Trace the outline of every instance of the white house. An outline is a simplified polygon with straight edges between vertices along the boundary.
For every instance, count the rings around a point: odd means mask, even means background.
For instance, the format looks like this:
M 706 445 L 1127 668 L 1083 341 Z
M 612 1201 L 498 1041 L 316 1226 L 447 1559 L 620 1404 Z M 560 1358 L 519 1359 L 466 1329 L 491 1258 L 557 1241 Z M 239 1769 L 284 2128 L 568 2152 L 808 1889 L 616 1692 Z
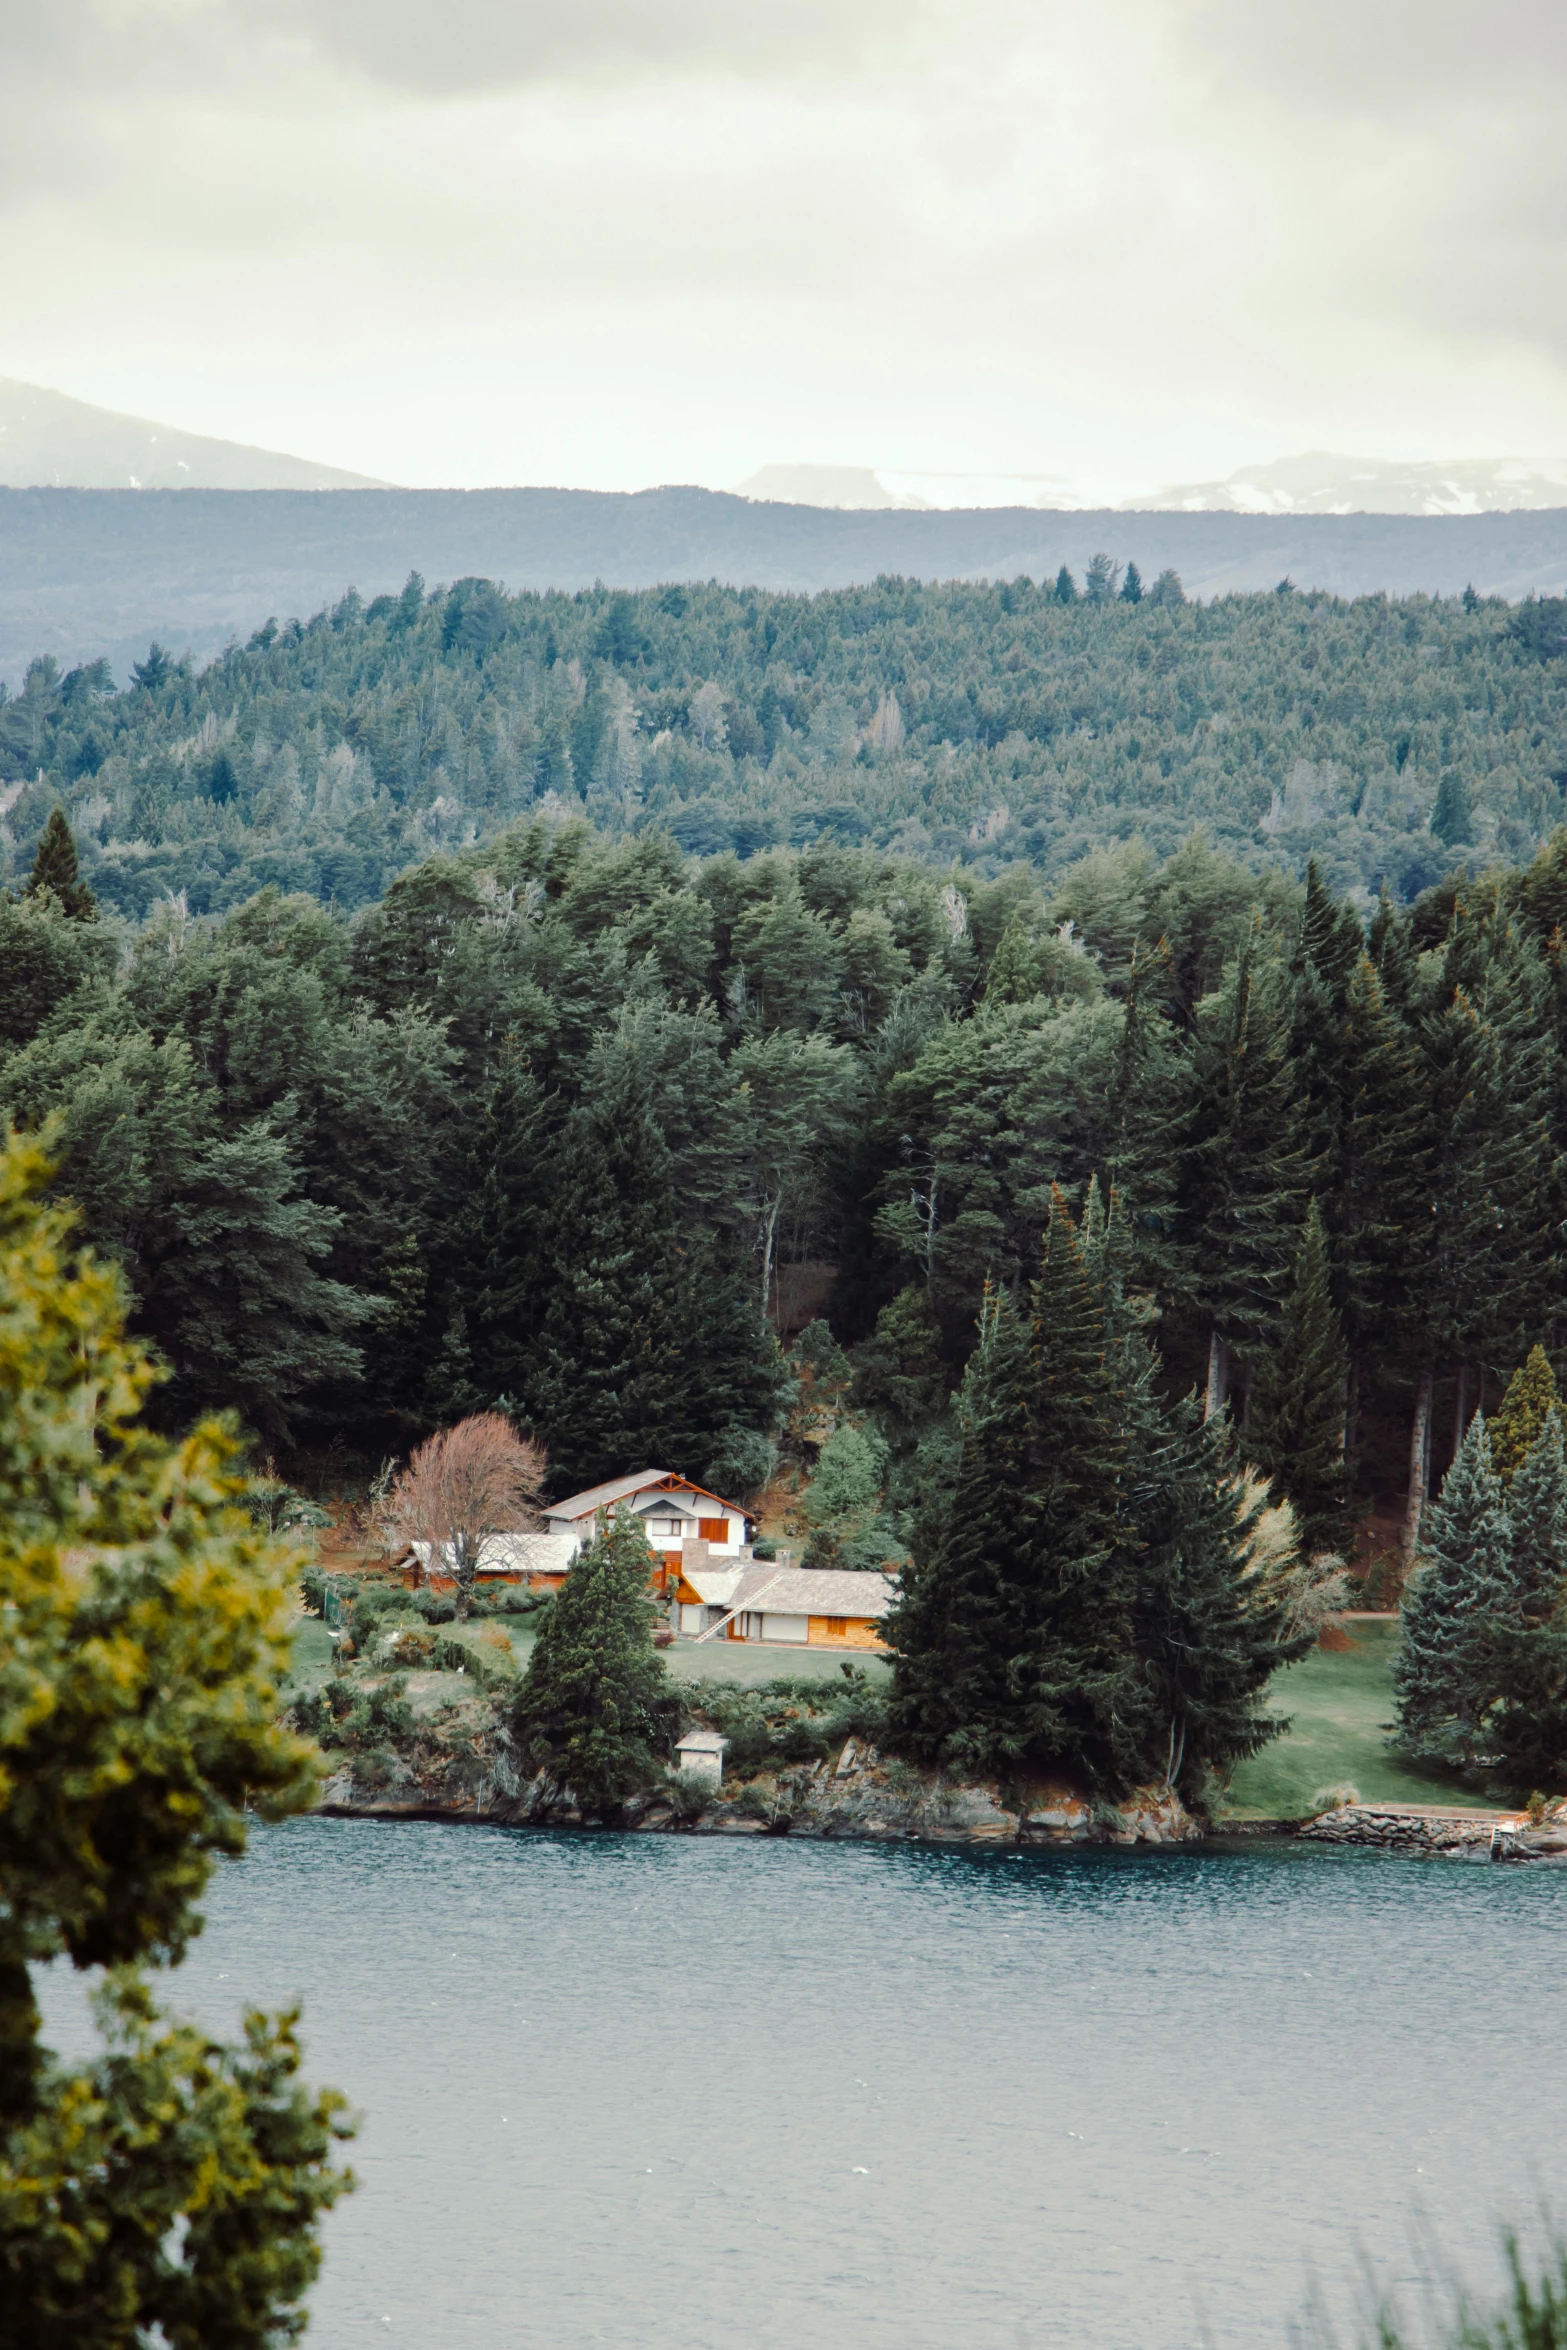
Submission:
M 672 1472 L 650 1467 L 603 1483 L 545 1507 L 546 1530 L 553 1535 L 569 1537 L 573 1554 L 593 1539 L 601 1517 L 619 1508 L 628 1508 L 641 1522 L 650 1546 L 661 1561 L 664 1579 L 680 1569 L 687 1543 L 704 1543 L 708 1559 L 740 1562 L 748 1541 L 748 1519 L 742 1506 L 730 1503 Z

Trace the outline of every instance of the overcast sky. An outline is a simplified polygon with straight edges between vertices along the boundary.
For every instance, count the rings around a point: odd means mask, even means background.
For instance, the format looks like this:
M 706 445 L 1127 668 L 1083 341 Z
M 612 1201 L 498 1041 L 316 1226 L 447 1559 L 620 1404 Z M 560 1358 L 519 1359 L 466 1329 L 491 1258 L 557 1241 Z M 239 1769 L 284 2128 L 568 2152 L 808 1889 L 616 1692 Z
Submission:
M 1113 495 L 1316 447 L 1399 458 L 1567 451 L 1567 11 L 1555 0 L 824 0 L 0 0 L 0 371 L 115 407 L 412 483 L 730 484 L 770 460 L 1051 475 Z

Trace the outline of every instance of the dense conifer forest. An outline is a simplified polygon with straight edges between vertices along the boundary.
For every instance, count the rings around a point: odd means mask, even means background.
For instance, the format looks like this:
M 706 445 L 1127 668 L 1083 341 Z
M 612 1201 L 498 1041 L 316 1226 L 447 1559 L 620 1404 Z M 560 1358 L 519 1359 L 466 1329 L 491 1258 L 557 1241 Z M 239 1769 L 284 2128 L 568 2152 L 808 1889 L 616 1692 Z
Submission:
M 773 1327 L 801 1297 L 825 1311 L 866 1446 L 855 1555 L 909 1549 L 957 1464 L 952 1401 L 991 1295 L 1021 1297 L 1038 1273 L 1050 1219 L 1113 1203 L 1125 1261 L 1115 1277 L 1158 1347 L 1160 1389 L 1230 1407 L 1250 1451 L 1330 1546 L 1356 1501 L 1399 1506 L 1412 1460 L 1440 1474 L 1463 1426 L 1537 1341 L 1559 1345 L 1567 831 L 1524 866 L 1446 880 L 1403 911 L 1384 895 L 1367 916 L 1322 879 L 1253 871 L 1197 836 L 1161 862 L 1138 840 L 1092 852 L 1050 882 L 1025 863 L 986 876 L 836 843 L 692 860 L 663 831 L 616 837 L 550 813 L 418 866 L 354 915 L 272 889 L 206 920 L 174 901 L 134 931 L 104 915 L 76 873 L 64 823 L 45 830 L 30 887 L 0 907 L 0 1099 L 19 1124 L 56 1121 L 62 1186 L 80 1203 L 89 1237 L 124 1267 L 139 1327 L 172 1366 L 164 1413 L 234 1405 L 267 1442 L 330 1443 L 371 1461 L 458 1412 L 498 1404 L 538 1431 L 565 1486 L 656 1456 L 746 1493 L 762 1483 L 802 1365 L 780 1356 Z
M 262 1447 L 360 1480 L 433 1429 L 495 1408 L 543 1442 L 556 1492 L 657 1459 L 745 1499 L 787 1462 L 812 1564 L 904 1564 L 896 1725 L 907 1752 L 992 1769 L 1058 1752 L 1107 1787 L 1246 1751 L 1259 1690 L 1305 1635 L 1299 1597 L 1258 1569 L 1273 1503 L 1287 1498 L 1307 1557 L 1349 1552 L 1356 1516 L 1377 1508 L 1389 1554 L 1458 1460 L 1432 1541 L 1492 1506 L 1464 1436 L 1536 1345 L 1559 1360 L 1563 1197 L 1567 738 L 1558 607 L 1259 596 L 1203 607 L 1104 562 L 1085 581 L 937 590 L 898 581 L 811 600 L 709 589 L 506 598 L 479 580 L 264 628 L 198 678 L 153 648 L 129 685 L 38 665 L 0 718 L 10 769 L 12 891 L 0 905 L 0 1102 L 17 1125 L 48 1127 L 87 1237 L 123 1269 L 135 1326 L 168 1368 L 154 1408 L 168 1425 L 232 1407 Z
M 1173 572 L 1147 582 L 1102 558 L 1080 578 L 941 586 L 897 578 L 810 597 L 717 586 L 508 596 L 482 578 L 363 602 L 352 592 L 307 622 L 271 620 L 200 673 L 151 647 L 122 688 L 101 661 L 66 670 L 44 657 L 0 711 L 6 862 L 19 879 L 52 805 L 65 803 L 89 880 L 103 903 L 138 919 L 180 892 L 192 913 L 227 912 L 267 885 L 356 909 L 429 854 L 483 843 L 535 809 L 586 816 L 610 839 L 658 829 L 694 856 L 800 848 L 827 837 L 943 867 L 958 858 L 988 874 L 1020 859 L 1055 877 L 1087 851 L 1136 835 L 1167 856 L 1197 823 L 1248 869 L 1301 875 L 1312 853 L 1331 888 L 1409 902 L 1462 855 L 1526 859 L 1560 818 L 1567 767 L 1567 636 L 1560 602 L 1332 596 L 1291 590 L 1188 602 Z

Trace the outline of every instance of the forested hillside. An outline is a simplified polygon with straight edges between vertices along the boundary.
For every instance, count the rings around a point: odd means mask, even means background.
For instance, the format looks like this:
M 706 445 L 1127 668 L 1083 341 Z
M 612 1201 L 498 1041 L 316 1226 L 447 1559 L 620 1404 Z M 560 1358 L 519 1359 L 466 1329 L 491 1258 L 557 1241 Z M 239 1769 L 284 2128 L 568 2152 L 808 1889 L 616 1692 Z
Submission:
M 1567 767 L 1567 636 L 1560 604 L 1334 598 L 1286 591 L 1193 604 L 1171 574 L 1146 584 L 1107 567 L 1092 579 L 935 587 L 898 579 L 810 598 L 720 587 L 508 596 L 478 578 L 429 594 L 418 579 L 365 607 L 353 594 L 305 624 L 270 622 L 199 675 L 153 649 L 120 692 L 101 663 L 65 672 L 43 659 L 0 713 L 9 870 L 19 879 L 55 800 L 67 805 L 89 881 L 103 903 L 138 919 L 174 894 L 194 913 L 224 912 L 268 885 L 355 909 L 429 854 L 484 843 L 530 811 L 587 816 L 608 839 L 659 831 L 694 855 L 861 842 L 942 870 L 958 859 L 986 874 L 1022 859 L 1053 879 L 1090 849 L 1135 835 L 1166 856 L 1198 825 L 1248 869 L 1301 876 L 1310 853 L 1333 889 L 1408 902 L 1461 855 L 1525 860 L 1560 818 Z
M 957 1460 L 952 1395 L 991 1299 L 1035 1276 L 1052 1215 L 1114 1227 L 1114 1281 L 1157 1346 L 1164 1390 L 1230 1397 L 1249 1454 L 1292 1495 L 1314 1538 L 1340 1533 L 1353 1494 L 1399 1499 L 1411 1453 L 1441 1469 L 1466 1416 L 1538 1341 L 1559 1344 L 1567 999 L 1561 960 L 1567 831 L 1530 863 L 1362 916 L 1312 874 L 1306 887 L 1190 842 L 1161 864 L 1139 843 L 1092 853 L 1046 887 L 1027 866 L 947 877 L 920 862 L 836 844 L 692 861 L 661 831 L 628 839 L 537 816 L 481 847 L 429 860 L 354 917 L 271 890 L 215 920 L 167 906 L 134 936 L 93 915 L 56 824 L 31 892 L 0 907 L 0 1100 L 24 1124 L 57 1118 L 62 1187 L 80 1202 L 89 1236 L 124 1265 L 139 1323 L 171 1364 L 164 1414 L 235 1404 L 267 1441 L 303 1441 L 369 1463 L 458 1412 L 498 1403 L 544 1437 L 562 1488 L 654 1458 L 741 1493 L 763 1481 L 784 1421 L 816 1396 L 826 1482 L 815 1503 L 825 1555 L 888 1556 L 921 1543 Z M 765 1313 L 781 1267 L 809 1269 L 832 1323 L 785 1365 Z

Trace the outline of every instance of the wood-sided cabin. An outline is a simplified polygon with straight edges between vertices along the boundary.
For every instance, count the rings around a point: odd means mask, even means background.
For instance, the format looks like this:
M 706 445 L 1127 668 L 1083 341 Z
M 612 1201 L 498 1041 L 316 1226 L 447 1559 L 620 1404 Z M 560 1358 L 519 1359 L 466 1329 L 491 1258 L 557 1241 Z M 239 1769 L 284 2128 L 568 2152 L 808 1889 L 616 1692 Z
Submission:
M 808 1569 L 755 1561 L 733 1569 L 686 1564 L 675 1586 L 679 1630 L 683 1635 L 785 1646 L 884 1652 L 882 1621 L 896 1596 L 894 1578 L 879 1572 Z

